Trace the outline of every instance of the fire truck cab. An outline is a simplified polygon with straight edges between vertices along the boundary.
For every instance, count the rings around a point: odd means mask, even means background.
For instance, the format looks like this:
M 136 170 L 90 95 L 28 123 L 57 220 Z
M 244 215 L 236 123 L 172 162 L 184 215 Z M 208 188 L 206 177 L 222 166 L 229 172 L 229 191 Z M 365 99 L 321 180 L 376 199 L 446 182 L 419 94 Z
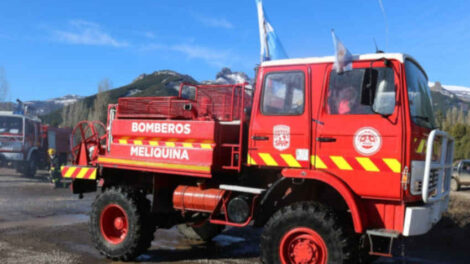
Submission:
M 21 113 L 15 113 L 11 111 L 0 111 L 0 159 L 3 165 L 11 165 L 24 175 L 31 177 L 35 175 L 38 166 L 40 162 L 40 154 L 42 146 L 41 129 L 41 122 L 37 117 Z
M 203 239 L 210 239 L 221 231 L 223 226 L 245 227 L 251 223 L 265 228 L 261 237 L 261 260 L 265 263 L 357 263 L 366 254 L 391 256 L 393 242 L 396 238 L 424 234 L 440 219 L 448 204 L 453 154 L 453 139 L 443 132 L 436 129 L 426 73 L 413 58 L 404 54 L 379 53 L 353 56 L 352 70 L 341 72 L 333 70 L 333 57 L 290 59 L 263 62 L 258 68 L 254 89 L 248 91 L 246 84 L 228 85 L 181 85 L 179 97 L 120 98 L 117 105 L 109 105 L 107 126 L 93 122 L 81 122 L 74 131 L 74 149 L 75 164 L 62 169 L 63 177 L 74 179 L 73 192 L 80 194 L 95 191 L 98 179 L 102 190 L 92 206 L 90 222 L 91 235 L 98 250 L 109 258 L 127 260 L 134 258 L 149 247 L 155 229 L 181 225 L 184 234 L 189 228 Z

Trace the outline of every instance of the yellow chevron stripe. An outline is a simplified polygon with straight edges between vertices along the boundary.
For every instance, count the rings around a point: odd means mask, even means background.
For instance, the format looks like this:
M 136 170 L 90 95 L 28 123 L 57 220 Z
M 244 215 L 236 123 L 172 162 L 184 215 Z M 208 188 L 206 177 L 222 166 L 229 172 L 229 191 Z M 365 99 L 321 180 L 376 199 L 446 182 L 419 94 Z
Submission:
M 77 168 L 78 167 L 69 167 L 69 168 L 63 177 L 68 178 L 70 178 L 74 172 Z
M 335 163 L 338 168 L 342 170 L 353 170 L 349 163 L 341 156 L 330 156 L 331 160 Z
M 94 170 L 90 176 L 89 179 L 91 180 L 95 180 L 96 178 L 97 169 L 95 167 Z
M 156 146 L 160 145 L 159 144 L 158 141 L 152 141 L 154 140 L 150 141 L 149 140 L 149 145 Z
M 368 171 L 377 172 L 381 171 L 379 169 L 369 158 L 365 157 L 356 157 L 356 159 L 364 169 L 364 170 Z
M 193 147 L 192 143 L 183 143 L 183 147 L 189 148 L 193 148 Z
M 119 144 L 127 144 L 127 140 L 125 139 L 119 139 Z
M 271 166 L 278 166 L 278 164 L 272 157 L 269 153 L 258 153 L 258 154 L 264 162 L 266 165 Z
M 250 165 L 257 165 L 256 161 L 253 159 L 252 158 L 248 153 L 247 159 L 247 163 Z
M 134 144 L 137 145 L 143 145 L 143 144 L 142 140 L 134 140 Z
M 325 163 L 321 160 L 319 156 L 313 155 L 311 157 L 311 162 L 312 166 L 313 166 L 318 169 L 327 169 L 327 167 Z
M 293 155 L 289 154 L 280 154 L 283 159 L 288 165 L 290 167 L 301 167 L 301 166 L 297 160 L 295 159 Z
M 78 179 L 82 179 L 88 171 L 88 168 L 80 168 L 80 170 L 76 177 Z
M 400 173 L 401 171 L 401 166 L 400 162 L 396 159 L 390 158 L 384 158 L 383 160 L 391 170 L 395 173 Z
M 168 147 L 175 147 L 175 143 L 173 142 L 165 142 L 165 145 Z
M 420 143 L 416 151 L 418 153 L 422 153 L 424 151 L 425 143 L 426 145 L 426 140 L 422 139 L 420 142 Z
M 212 145 L 210 144 L 201 144 L 201 148 L 206 149 L 212 149 Z

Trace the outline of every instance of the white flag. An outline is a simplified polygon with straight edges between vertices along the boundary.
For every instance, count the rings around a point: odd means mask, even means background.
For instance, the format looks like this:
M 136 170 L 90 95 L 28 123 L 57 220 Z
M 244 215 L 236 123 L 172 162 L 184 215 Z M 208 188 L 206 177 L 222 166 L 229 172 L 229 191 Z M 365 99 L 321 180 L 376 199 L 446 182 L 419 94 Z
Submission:
M 335 61 L 333 67 L 333 69 L 340 73 L 344 71 L 347 71 L 352 69 L 352 64 L 353 58 L 350 52 L 346 48 L 343 44 L 336 36 L 334 32 L 334 30 L 332 30 L 332 34 L 333 42 L 335 50 Z
M 279 39 L 275 33 L 273 28 L 266 18 L 264 10 L 262 4 L 262 0 L 255 0 L 257 5 L 258 13 L 258 17 L 260 38 L 261 52 L 260 51 L 261 57 L 261 61 L 281 59 L 289 58 L 288 57 Z

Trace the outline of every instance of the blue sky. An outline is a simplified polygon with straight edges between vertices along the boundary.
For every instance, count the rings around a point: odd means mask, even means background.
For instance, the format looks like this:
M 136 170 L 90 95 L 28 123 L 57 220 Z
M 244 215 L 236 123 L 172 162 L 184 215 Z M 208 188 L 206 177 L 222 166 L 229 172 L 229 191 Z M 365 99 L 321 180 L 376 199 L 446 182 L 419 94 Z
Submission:
M 0 1 L 0 67 L 4 68 L 10 87 L 10 99 L 35 100 L 56 97 L 68 94 L 90 95 L 96 92 L 99 81 L 108 77 L 115 88 L 127 84 L 140 74 L 163 69 L 169 69 L 190 75 L 199 80 L 213 79 L 216 73 L 224 66 L 253 75 L 253 68 L 259 61 L 259 40 L 255 0 L 218 1 L 164 0 L 152 1 Z M 333 54 L 333 50 L 330 29 L 334 28 L 338 36 L 353 54 L 374 52 L 373 37 L 381 49 L 391 52 L 405 52 L 415 57 L 427 71 L 431 81 L 440 81 L 445 84 L 470 86 L 470 28 L 470 1 L 404 1 L 383 0 L 388 26 L 388 42 L 386 35 L 386 26 L 378 1 L 332 1 L 299 0 L 295 1 L 264 0 L 264 8 L 290 57 L 324 56 Z

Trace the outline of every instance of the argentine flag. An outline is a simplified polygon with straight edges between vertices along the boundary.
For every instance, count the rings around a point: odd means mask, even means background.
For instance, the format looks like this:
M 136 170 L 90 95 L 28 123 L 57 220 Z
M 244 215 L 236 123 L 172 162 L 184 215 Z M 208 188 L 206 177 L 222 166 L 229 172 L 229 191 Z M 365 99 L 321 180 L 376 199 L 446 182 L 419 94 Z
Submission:
M 281 59 L 289 58 L 288 57 L 282 45 L 274 31 L 272 26 L 268 21 L 264 14 L 264 11 L 261 0 L 255 0 L 256 2 L 258 13 L 258 18 L 260 35 L 261 53 L 261 61 Z
M 335 59 L 333 67 L 334 71 L 335 70 L 339 73 L 350 70 L 352 69 L 352 65 L 353 57 L 349 51 L 337 37 L 334 32 L 334 30 L 332 30 L 332 34 L 333 42 L 335 50 Z

